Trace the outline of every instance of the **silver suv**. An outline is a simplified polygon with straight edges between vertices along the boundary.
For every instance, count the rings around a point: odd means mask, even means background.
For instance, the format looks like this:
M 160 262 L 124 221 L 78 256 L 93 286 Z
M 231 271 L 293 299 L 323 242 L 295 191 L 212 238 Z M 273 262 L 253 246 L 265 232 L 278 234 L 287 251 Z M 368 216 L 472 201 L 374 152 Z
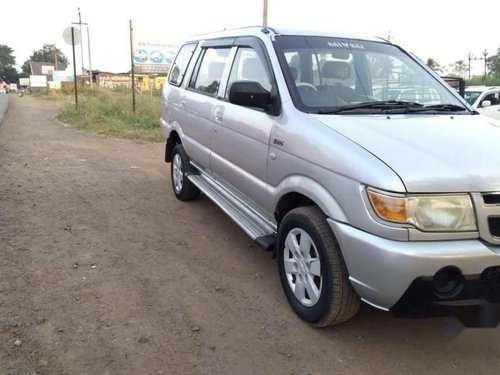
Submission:
M 203 192 L 237 223 L 252 239 L 277 256 L 282 287 L 293 310 L 304 320 L 318 327 L 346 322 L 356 314 L 362 301 L 378 308 L 400 314 L 454 313 L 469 325 L 493 326 L 498 323 L 500 290 L 500 129 L 476 112 L 430 69 L 399 47 L 380 39 L 255 27 L 200 36 L 187 42 L 180 48 L 163 91 L 161 129 L 166 141 L 165 161 L 170 164 L 174 196 L 183 201 L 195 200 Z

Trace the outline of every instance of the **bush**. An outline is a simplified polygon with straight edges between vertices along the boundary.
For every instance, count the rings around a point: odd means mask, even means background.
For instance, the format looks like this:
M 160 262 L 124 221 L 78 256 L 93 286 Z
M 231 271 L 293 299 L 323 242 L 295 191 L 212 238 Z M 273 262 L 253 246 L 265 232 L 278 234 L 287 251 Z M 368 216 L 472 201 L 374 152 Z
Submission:
M 107 134 L 125 138 L 138 139 L 150 141 L 163 141 L 159 130 L 160 104 L 161 99 L 156 96 L 136 95 L 136 113 L 132 109 L 132 100 L 130 90 L 119 89 L 115 90 L 83 88 L 79 89 L 78 104 L 78 109 L 76 109 L 73 101 L 65 100 L 59 111 L 57 118 L 62 121 L 82 129 L 86 129 L 101 134 Z M 72 94 L 61 93 L 62 97 L 71 98 Z
M 486 79 L 483 77 L 474 77 L 469 80 L 466 80 L 466 86 L 479 86 L 483 85 L 488 86 L 500 86 L 500 74 L 496 74 L 498 75 L 490 75 L 486 77 Z

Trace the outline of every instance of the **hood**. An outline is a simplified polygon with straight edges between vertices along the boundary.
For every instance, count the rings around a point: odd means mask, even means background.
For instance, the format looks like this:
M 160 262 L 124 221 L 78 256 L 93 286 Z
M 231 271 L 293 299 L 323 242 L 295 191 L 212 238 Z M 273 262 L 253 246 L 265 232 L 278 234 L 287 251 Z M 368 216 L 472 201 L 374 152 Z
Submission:
M 359 115 L 311 115 L 317 120 L 356 143 L 384 162 L 397 173 L 402 180 L 408 192 L 486 192 L 500 191 L 500 127 L 498 122 L 480 115 Z

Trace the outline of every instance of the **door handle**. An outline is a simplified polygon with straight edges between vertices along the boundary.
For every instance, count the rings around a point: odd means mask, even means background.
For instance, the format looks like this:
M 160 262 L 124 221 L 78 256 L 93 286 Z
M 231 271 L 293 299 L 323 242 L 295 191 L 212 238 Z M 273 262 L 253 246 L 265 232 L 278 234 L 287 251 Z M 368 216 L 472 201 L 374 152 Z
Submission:
M 221 112 L 216 112 L 215 115 L 215 120 L 218 122 L 222 122 L 223 118 L 223 113 Z
M 186 100 L 181 100 L 180 104 L 181 104 L 182 107 L 185 107 L 186 105 Z

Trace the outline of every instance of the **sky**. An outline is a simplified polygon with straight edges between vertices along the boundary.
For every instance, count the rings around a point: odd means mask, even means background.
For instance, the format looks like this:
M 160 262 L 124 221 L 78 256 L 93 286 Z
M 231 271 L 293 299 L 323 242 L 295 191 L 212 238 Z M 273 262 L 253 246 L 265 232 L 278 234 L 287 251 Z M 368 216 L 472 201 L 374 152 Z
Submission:
M 96 0 L 32 0 L 18 1 L 2 0 L 0 30 L 0 43 L 12 47 L 19 68 L 29 56 L 45 44 L 56 44 L 71 61 L 71 48 L 63 39 L 63 30 L 78 19 L 78 7 L 81 8 L 82 22 L 89 23 L 92 68 L 103 71 L 124 72 L 130 69 L 129 19 L 133 21 L 134 37 L 159 43 L 177 44 L 191 35 L 232 28 L 262 24 L 263 0 L 190 0 L 164 1 L 144 0 L 131 2 Z M 394 43 L 415 54 L 424 61 L 431 57 L 444 66 L 461 59 L 466 60 L 469 52 L 479 57 L 485 48 L 491 56 L 500 46 L 500 0 L 488 0 L 478 3 L 470 3 L 466 6 L 455 0 L 421 0 L 417 2 L 382 0 L 337 1 L 333 0 L 268 0 L 268 25 L 277 28 L 285 28 L 339 31 L 362 36 L 380 36 L 386 38 L 390 34 Z M 484 66 L 482 61 L 472 61 L 472 73 L 481 74 Z M 86 32 L 84 27 L 84 65 L 88 69 L 88 58 Z M 77 68 L 81 69 L 81 56 L 79 46 L 76 54 Z

